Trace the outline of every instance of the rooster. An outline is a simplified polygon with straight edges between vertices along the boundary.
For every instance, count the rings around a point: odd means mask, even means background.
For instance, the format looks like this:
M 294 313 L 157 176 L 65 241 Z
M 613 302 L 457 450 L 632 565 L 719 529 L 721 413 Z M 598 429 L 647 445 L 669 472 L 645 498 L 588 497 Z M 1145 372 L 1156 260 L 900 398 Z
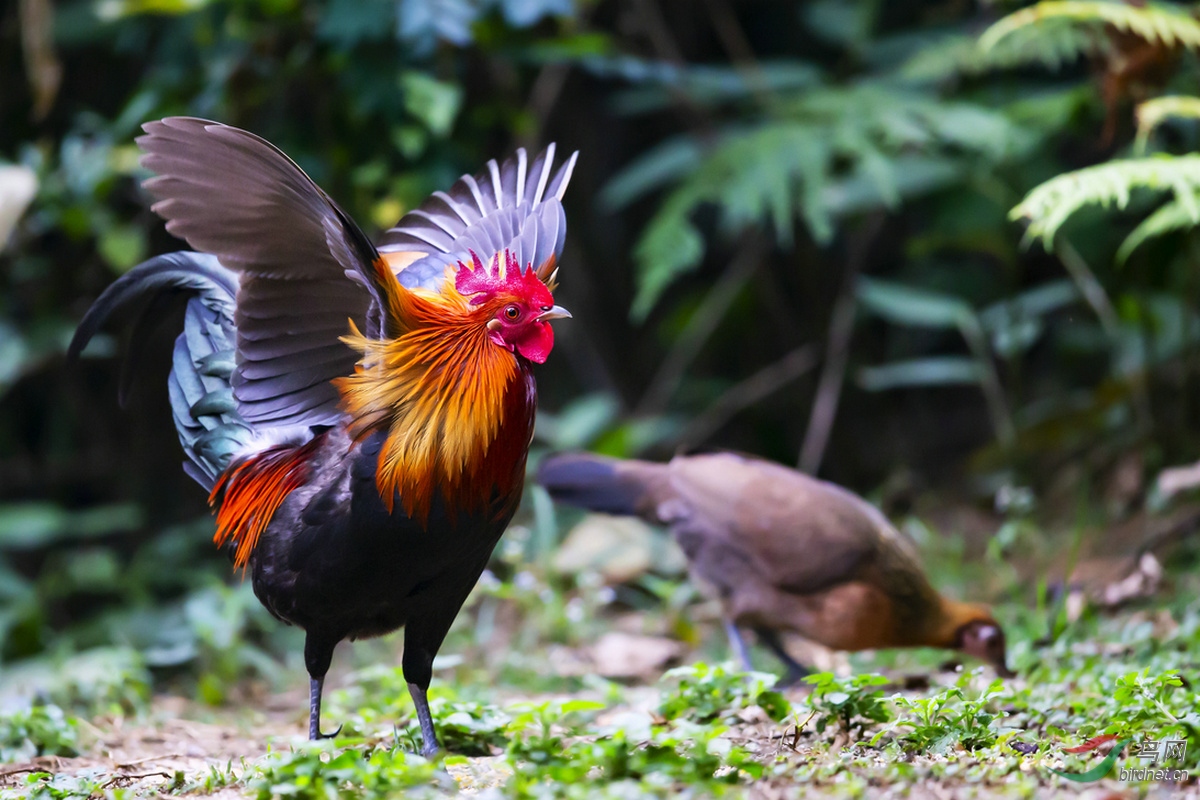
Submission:
M 275 617 L 305 630 L 304 658 L 310 678 L 309 737 L 324 738 L 319 720 L 324 679 L 337 643 L 405 628 L 402 668 L 415 706 L 426 756 L 439 747 L 426 695 L 435 654 L 519 503 L 535 415 L 536 387 L 531 366 L 545 362 L 555 342 L 550 320 L 571 316 L 551 297 L 566 230 L 561 202 L 578 154 L 556 168 L 553 143 L 530 163 L 524 150 L 431 196 L 384 234 L 378 246 L 284 153 L 252 133 L 211 121 L 176 117 L 148 123 L 139 139 L 143 165 L 157 175 L 144 183 L 168 229 L 197 250 L 160 255 L 132 269 L 104 291 L 83 318 L 69 350 L 75 358 L 109 316 L 126 305 L 140 306 L 129 361 L 135 364 L 150 327 L 173 295 L 187 295 L 183 331 L 176 339 L 167 389 L 189 476 L 205 488 L 216 511 L 215 543 L 228 549 L 236 567 L 250 569 L 254 594 Z
M 833 649 L 849 651 L 897 647 L 934 647 L 955 649 L 991 663 L 1000 675 L 1011 676 L 1005 662 L 1005 634 L 986 607 L 945 598 L 929 583 L 911 546 L 877 509 L 845 489 L 770 462 L 729 453 L 679 456 L 664 464 L 580 454 L 555 455 L 542 461 L 536 478 L 556 500 L 595 511 L 635 516 L 668 526 L 687 557 L 692 576 L 721 599 L 729 642 L 747 670 L 751 660 L 739 627 L 750 627 L 788 669 L 781 686 L 795 682 L 807 672 L 784 648 L 779 633 L 789 630 Z

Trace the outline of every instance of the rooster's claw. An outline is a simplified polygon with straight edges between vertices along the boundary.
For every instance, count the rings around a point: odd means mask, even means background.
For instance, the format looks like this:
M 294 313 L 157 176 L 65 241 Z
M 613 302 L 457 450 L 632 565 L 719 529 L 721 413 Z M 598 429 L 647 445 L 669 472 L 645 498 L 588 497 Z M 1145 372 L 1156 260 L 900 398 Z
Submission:
M 323 740 L 336 738 L 341 732 L 344 726 L 345 725 L 339 725 L 337 729 L 331 733 L 323 733 L 318 730 L 312 738 L 314 740 Z

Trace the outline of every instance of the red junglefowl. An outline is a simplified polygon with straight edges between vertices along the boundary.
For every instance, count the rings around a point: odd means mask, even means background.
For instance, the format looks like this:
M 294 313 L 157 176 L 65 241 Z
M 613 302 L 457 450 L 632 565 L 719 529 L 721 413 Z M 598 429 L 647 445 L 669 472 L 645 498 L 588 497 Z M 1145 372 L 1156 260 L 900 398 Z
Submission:
M 1006 676 L 1004 633 L 985 606 L 954 601 L 940 595 L 929 583 L 910 545 L 876 508 L 845 489 L 773 463 L 728 453 L 676 457 L 666 464 L 575 454 L 548 457 L 539 466 L 537 479 L 556 500 L 602 513 L 634 515 L 669 528 L 687 556 L 692 576 L 721 599 L 730 643 L 748 670 L 751 662 L 738 626 L 750 627 L 788 669 L 782 685 L 794 682 L 807 673 L 783 648 L 779 634 L 789 630 L 831 649 L 844 650 L 924 646 L 955 649 L 986 660 Z
M 144 125 L 142 164 L 157 174 L 145 184 L 169 230 L 199 251 L 164 254 L 135 268 L 107 288 L 82 320 L 69 352 L 76 356 L 112 312 L 131 303 L 143 307 L 134 333 L 132 359 L 170 295 L 187 295 L 183 331 L 176 340 L 168 389 L 188 474 L 209 491 L 216 513 L 216 543 L 228 546 L 237 567 L 250 567 L 254 592 L 275 617 L 305 629 L 305 661 L 310 677 L 309 736 L 319 739 L 322 685 L 337 643 L 405 628 L 402 668 L 416 707 L 426 755 L 439 749 L 426 695 L 433 658 L 519 503 L 534 420 L 536 391 L 531 364 L 545 362 L 555 341 L 549 320 L 570 316 L 550 295 L 566 231 L 561 200 L 577 156 L 555 169 L 553 144 L 529 164 L 524 151 L 427 199 L 373 245 L 356 224 L 282 152 L 250 132 L 199 119 L 169 118 Z

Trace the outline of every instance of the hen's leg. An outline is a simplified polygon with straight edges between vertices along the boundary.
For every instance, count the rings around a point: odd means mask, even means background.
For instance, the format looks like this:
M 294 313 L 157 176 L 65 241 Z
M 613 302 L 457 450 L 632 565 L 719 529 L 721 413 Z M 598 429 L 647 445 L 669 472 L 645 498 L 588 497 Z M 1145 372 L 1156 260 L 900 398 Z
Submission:
M 776 688 L 785 688 L 793 685 L 809 674 L 809 670 L 800 664 L 786 651 L 776 631 L 768 628 L 760 627 L 754 629 L 760 641 L 785 665 L 786 673 L 776 684 Z
M 748 672 L 754 670 L 748 649 L 739 629 L 734 621 L 730 619 L 726 619 L 724 625 L 731 647 L 742 665 L 744 670 Z

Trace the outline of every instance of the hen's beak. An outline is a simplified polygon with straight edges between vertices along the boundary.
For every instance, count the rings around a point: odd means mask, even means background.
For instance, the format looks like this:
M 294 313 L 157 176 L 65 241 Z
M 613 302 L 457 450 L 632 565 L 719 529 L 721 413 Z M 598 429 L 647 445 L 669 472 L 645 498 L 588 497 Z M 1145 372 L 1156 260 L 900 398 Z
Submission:
M 572 318 L 572 314 L 562 306 L 555 305 L 550 309 L 543 312 L 536 317 L 534 321 L 543 322 L 558 319 Z

